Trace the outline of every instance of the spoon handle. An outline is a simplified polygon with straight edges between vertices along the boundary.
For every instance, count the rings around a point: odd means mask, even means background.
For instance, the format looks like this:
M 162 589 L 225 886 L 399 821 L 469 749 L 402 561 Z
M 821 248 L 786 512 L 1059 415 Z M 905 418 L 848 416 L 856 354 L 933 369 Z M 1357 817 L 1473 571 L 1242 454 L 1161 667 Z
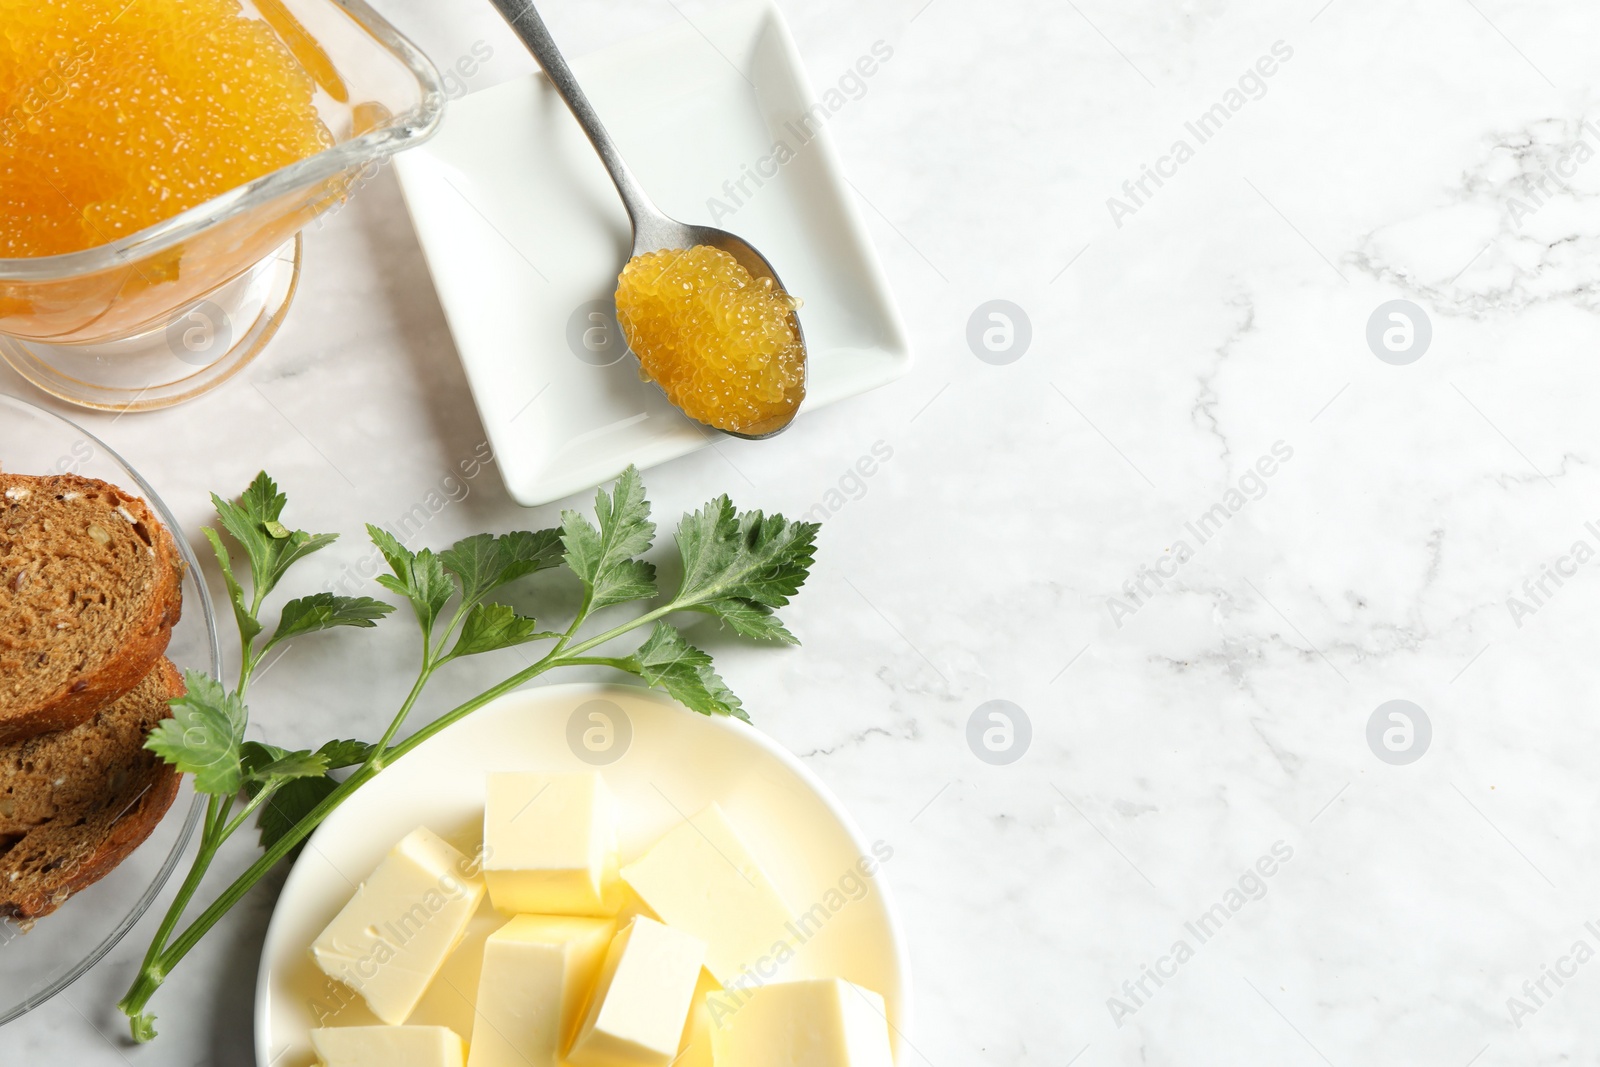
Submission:
M 624 203 L 636 232 L 649 228 L 664 218 L 631 171 L 575 77 L 531 0 L 490 0 L 533 55 L 582 128 L 603 162 Z

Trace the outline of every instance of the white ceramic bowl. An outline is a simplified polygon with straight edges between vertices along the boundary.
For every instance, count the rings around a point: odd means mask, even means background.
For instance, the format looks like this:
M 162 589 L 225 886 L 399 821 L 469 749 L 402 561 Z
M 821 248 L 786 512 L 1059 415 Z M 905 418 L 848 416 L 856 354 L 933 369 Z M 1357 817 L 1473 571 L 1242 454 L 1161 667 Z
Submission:
M 500 770 L 555 772 L 597 769 L 620 800 L 619 841 L 625 863 L 711 800 L 721 804 L 790 906 L 804 909 L 845 883 L 852 892 L 778 978 L 840 976 L 884 994 L 897 1056 L 902 1058 L 910 1009 L 909 964 L 885 877 L 894 869 L 892 856 L 870 879 L 850 880 L 859 858 L 874 850 L 827 788 L 792 755 L 755 729 L 733 720 L 701 716 L 650 690 L 628 686 L 565 684 L 528 689 L 503 698 L 429 740 L 385 771 L 332 814 L 311 838 L 285 884 L 268 930 L 258 978 L 255 1025 L 258 1067 L 301 1067 L 314 1061 L 307 1038 L 321 1011 L 341 1008 L 324 1021 L 329 1025 L 371 1025 L 375 1022 L 353 995 L 322 975 L 311 962 L 308 947 L 397 840 L 424 824 L 470 853 L 480 843 L 485 775 Z M 461 996 L 436 987 L 410 1021 L 453 1026 L 470 1039 L 471 1008 Z M 598 708 L 613 725 L 613 747 L 599 756 L 589 753 L 580 737 Z M 503 922 L 485 904 L 463 947 Z M 477 983 L 470 966 L 437 987 Z
M 105 956 L 144 914 L 176 866 L 203 809 L 186 778 L 176 801 L 148 840 L 110 875 L 76 895 L 57 912 L 40 920 L 26 933 L 0 920 L 0 1025 L 17 1018 L 64 989 Z M 221 658 L 212 606 L 192 551 L 173 516 L 151 486 L 100 439 L 67 420 L 17 398 L 0 393 L 0 469 L 21 474 L 73 473 L 106 481 L 146 500 L 169 530 L 188 569 L 183 584 L 182 616 L 174 631 L 166 654 L 180 667 L 219 675 Z

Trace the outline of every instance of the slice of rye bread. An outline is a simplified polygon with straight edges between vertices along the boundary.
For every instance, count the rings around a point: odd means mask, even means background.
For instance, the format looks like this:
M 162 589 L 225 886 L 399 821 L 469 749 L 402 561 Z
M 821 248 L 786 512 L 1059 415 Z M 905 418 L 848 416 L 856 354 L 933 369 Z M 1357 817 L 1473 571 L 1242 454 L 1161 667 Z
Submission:
M 171 712 L 167 702 L 185 693 L 179 671 L 163 658 L 135 689 L 74 728 L 0 746 L 0 915 L 28 921 L 54 912 L 67 898 L 105 876 L 148 838 L 174 801 L 181 777 L 177 769 L 143 747 L 150 730 Z
M 0 473 L 0 743 L 73 727 L 138 685 L 164 652 L 181 611 L 183 566 L 172 537 L 142 500 L 104 482 L 71 475 L 37 477 Z

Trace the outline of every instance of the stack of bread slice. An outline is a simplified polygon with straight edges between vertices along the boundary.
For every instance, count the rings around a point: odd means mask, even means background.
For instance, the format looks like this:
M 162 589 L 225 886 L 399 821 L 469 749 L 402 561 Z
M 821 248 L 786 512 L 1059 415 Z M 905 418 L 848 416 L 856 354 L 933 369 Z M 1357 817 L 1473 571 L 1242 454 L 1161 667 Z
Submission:
M 180 672 L 163 656 L 181 611 L 183 563 L 171 536 L 142 500 L 106 483 L 72 475 L 34 477 L 0 472 L 0 915 L 28 922 L 56 910 L 68 897 L 103 877 L 147 839 L 172 803 L 180 783 L 177 771 L 143 746 L 151 728 L 170 713 L 168 701 L 184 694 Z

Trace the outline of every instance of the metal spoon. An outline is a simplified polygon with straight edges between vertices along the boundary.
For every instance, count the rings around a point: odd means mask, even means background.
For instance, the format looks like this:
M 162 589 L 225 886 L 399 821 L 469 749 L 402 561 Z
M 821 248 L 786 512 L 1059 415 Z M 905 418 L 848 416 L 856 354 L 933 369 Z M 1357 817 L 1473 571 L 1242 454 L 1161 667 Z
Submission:
M 632 256 L 663 250 L 685 250 L 697 245 L 707 245 L 726 251 L 758 282 L 769 278 L 775 290 L 787 292 L 768 260 L 744 239 L 717 228 L 685 224 L 666 215 L 651 201 L 627 165 L 549 33 L 532 0 L 490 0 L 529 49 L 586 134 L 604 164 L 628 212 L 634 234 Z M 748 428 L 747 433 L 712 428 L 741 439 L 758 440 L 773 436 L 787 428 L 800 408 L 798 403 L 785 414 Z M 790 322 L 803 356 L 797 400 L 804 400 L 807 367 L 805 343 L 797 315 L 791 310 Z

